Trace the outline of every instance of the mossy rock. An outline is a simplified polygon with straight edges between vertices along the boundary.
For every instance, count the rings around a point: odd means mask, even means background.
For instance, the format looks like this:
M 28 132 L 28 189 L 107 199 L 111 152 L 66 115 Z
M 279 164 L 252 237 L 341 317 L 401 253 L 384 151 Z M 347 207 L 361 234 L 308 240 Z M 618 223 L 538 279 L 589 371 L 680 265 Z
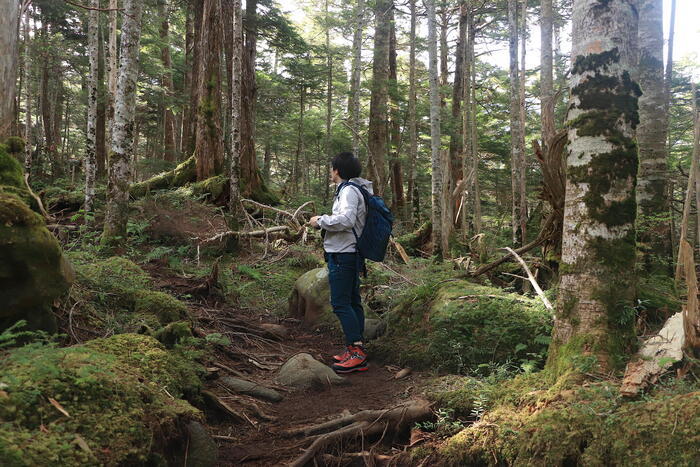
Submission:
M 7 147 L 4 145 L 0 145 L 0 185 L 26 190 L 23 173 L 23 167 L 17 159 L 9 155 L 7 151 Z
M 144 290 L 135 292 L 135 299 L 134 312 L 138 314 L 156 316 L 161 325 L 166 325 L 183 319 L 187 317 L 188 313 L 187 307 L 181 302 L 169 294 L 157 291 Z
M 308 327 L 325 326 L 331 326 L 337 324 L 337 319 L 334 315 L 330 303 L 330 289 L 328 281 L 328 268 L 322 267 L 310 270 L 299 277 L 296 281 L 291 295 L 289 299 L 289 316 L 301 320 L 304 325 Z
M 190 187 L 193 195 L 199 197 L 204 196 L 216 204 L 225 204 L 227 201 L 230 193 L 229 186 L 229 178 L 223 175 L 218 175 L 202 181 L 194 183 L 192 183 Z
M 157 335 L 162 326 L 188 319 L 188 310 L 185 304 L 167 293 L 151 290 L 152 285 L 149 275 L 134 263 L 124 257 L 112 257 L 99 261 L 86 264 L 77 264 L 77 286 L 74 290 L 74 297 L 83 303 L 82 313 L 94 326 L 103 328 L 108 327 L 113 333 L 145 332 Z
M 57 240 L 47 229 L 42 218 L 34 212 L 21 200 L 15 196 L 0 191 L 0 271 L 0 330 L 5 329 L 19 320 L 26 320 L 30 328 L 39 329 L 55 332 L 56 328 L 55 319 L 50 309 L 55 299 L 65 294 L 73 280 L 73 269 L 63 255 Z
M 7 152 L 18 157 L 25 152 L 26 143 L 24 139 L 18 136 L 11 136 L 7 138 L 4 145 Z
M 619 386 L 606 382 L 553 392 L 549 390 L 546 397 L 533 400 L 532 395 L 543 391 L 521 392 L 520 399 L 499 402 L 477 422 L 450 439 L 441 451 L 447 465 L 627 465 L 636 466 L 659 465 L 696 465 L 700 459 L 700 392 L 673 394 L 662 390 L 639 401 L 622 400 L 619 396 Z
M 387 314 L 388 332 L 372 346 L 372 353 L 401 365 L 460 373 L 483 364 L 502 363 L 508 361 L 529 360 L 532 355 L 545 355 L 552 326 L 552 316 L 539 301 L 520 295 L 505 293 L 500 289 L 476 284 L 463 280 L 418 287 Z
M 11 466 L 57 465 L 147 465 L 159 454 L 167 458 L 175 447 L 186 441 L 185 425 L 187 421 L 201 419 L 201 413 L 181 398 L 198 391 L 200 384 L 196 365 L 185 357 L 168 352 L 153 338 L 141 335 L 126 334 L 92 341 L 85 345 L 63 348 L 32 344 L 4 353 L 0 397 L 0 464 Z
M 428 221 L 419 226 L 415 231 L 407 233 L 396 238 L 397 243 L 401 245 L 409 255 L 416 256 L 421 255 L 417 250 L 423 248 L 428 241 L 429 243 L 432 232 L 432 223 Z

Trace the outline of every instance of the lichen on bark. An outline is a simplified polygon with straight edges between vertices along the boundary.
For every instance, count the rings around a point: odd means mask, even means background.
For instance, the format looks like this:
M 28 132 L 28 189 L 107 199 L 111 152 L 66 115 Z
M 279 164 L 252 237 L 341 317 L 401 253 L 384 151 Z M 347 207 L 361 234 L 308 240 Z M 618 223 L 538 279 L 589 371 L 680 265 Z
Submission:
M 639 122 L 638 99 L 642 92 L 635 80 L 636 52 L 635 46 L 637 15 L 631 1 L 621 0 L 606 2 L 583 0 L 574 3 L 574 39 L 570 105 L 568 118 L 569 136 L 565 215 L 560 292 L 548 367 L 557 374 L 585 365 L 589 371 L 607 371 L 617 368 L 634 341 L 633 325 L 635 286 L 634 276 L 636 199 L 635 193 L 638 159 L 634 131 Z

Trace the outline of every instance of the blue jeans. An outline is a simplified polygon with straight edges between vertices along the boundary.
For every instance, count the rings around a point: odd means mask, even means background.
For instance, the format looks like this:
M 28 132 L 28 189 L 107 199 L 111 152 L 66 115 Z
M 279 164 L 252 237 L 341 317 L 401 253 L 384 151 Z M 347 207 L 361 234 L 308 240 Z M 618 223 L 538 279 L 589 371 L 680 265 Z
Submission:
M 326 253 L 325 257 L 328 264 L 331 305 L 341 324 L 347 345 L 363 341 L 364 323 L 364 313 L 361 303 L 359 274 L 361 269 L 362 259 L 355 253 Z

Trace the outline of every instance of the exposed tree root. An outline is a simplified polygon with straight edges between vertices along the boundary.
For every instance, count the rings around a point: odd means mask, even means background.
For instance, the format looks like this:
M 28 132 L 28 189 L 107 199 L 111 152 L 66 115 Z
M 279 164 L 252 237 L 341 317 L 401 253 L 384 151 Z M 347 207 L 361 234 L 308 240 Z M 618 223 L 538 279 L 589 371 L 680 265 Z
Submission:
M 328 448 L 349 440 L 357 438 L 368 438 L 378 436 L 384 438 L 389 434 L 394 436 L 407 432 L 414 423 L 427 420 L 432 416 L 431 405 L 425 400 L 414 400 L 389 409 L 381 410 L 365 410 L 352 415 L 343 416 L 334 420 L 313 426 L 288 431 L 286 434 L 290 436 L 304 436 L 313 441 L 303 454 L 292 462 L 289 466 L 296 467 L 301 467 L 312 461 L 317 455 L 321 454 Z

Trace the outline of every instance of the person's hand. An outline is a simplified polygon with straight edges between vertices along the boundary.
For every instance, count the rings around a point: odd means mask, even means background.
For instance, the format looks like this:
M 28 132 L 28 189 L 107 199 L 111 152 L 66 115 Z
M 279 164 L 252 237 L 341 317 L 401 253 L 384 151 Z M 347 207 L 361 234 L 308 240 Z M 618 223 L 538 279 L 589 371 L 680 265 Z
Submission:
M 312 227 L 316 228 L 320 228 L 318 221 L 321 216 L 314 216 L 310 219 L 309 223 Z

